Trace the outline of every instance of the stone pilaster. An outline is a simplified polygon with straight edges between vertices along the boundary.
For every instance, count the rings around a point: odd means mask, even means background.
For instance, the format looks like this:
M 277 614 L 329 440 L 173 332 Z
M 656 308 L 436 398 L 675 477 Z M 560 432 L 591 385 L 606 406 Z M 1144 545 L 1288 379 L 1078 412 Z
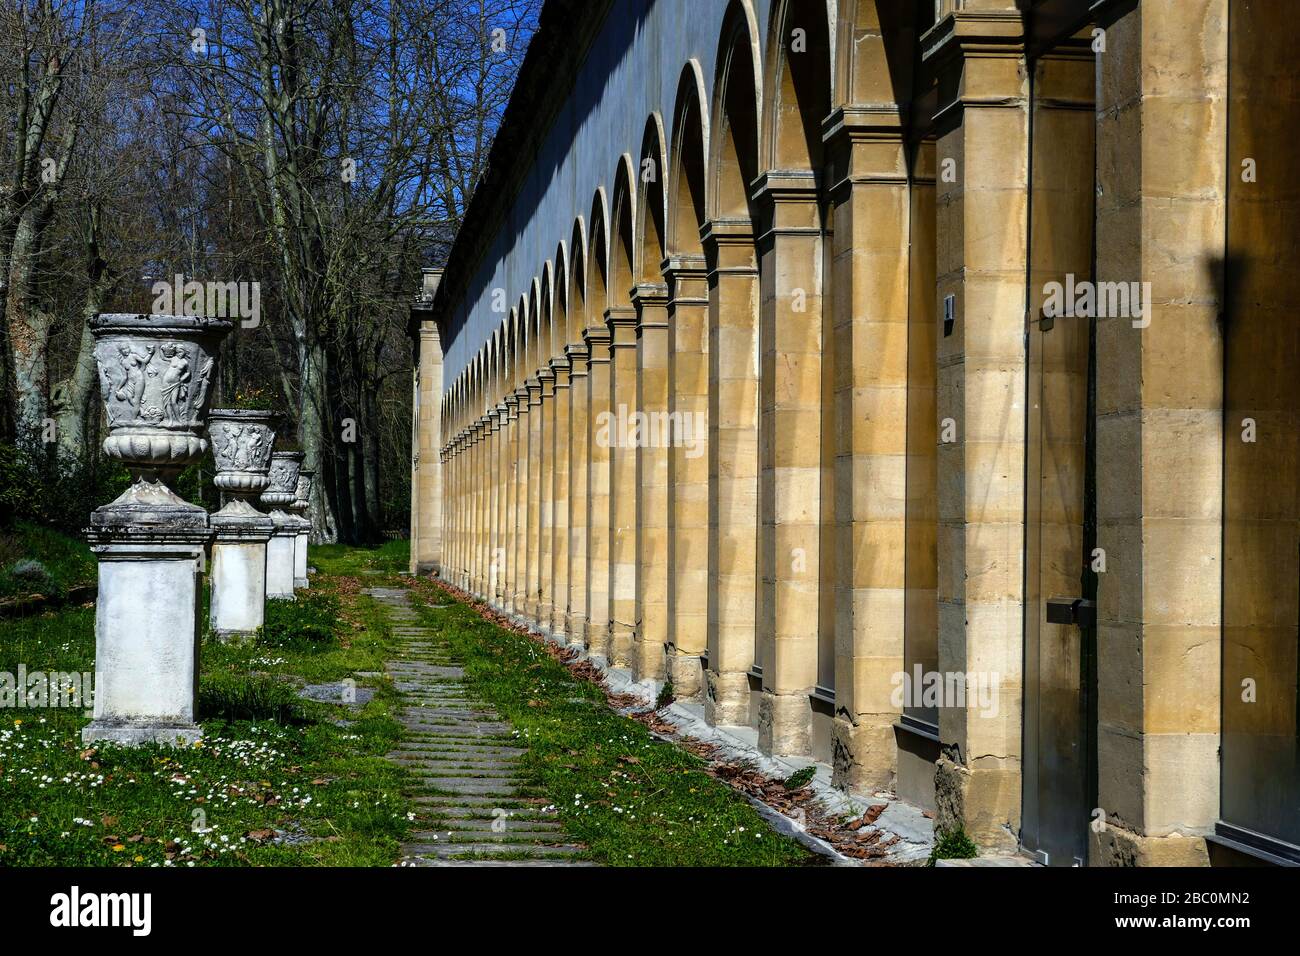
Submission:
M 568 585 L 569 591 L 565 630 L 569 644 L 585 648 L 587 637 L 587 560 L 589 501 L 588 488 L 590 431 L 588 419 L 589 393 L 588 350 L 586 344 L 568 345 L 566 350 L 570 363 L 569 441 L 567 447 L 569 483 L 569 533 L 568 556 L 569 574 Z
M 812 172 L 770 171 L 761 178 L 753 198 L 763 211 L 765 232 L 757 239 L 761 258 L 760 315 L 761 368 L 760 385 L 760 484 L 758 661 L 763 681 L 758 724 L 760 746 L 765 752 L 800 756 L 811 754 L 811 693 L 816 685 L 821 566 L 823 238 L 816 181 Z
M 636 639 L 632 656 L 632 669 L 634 680 L 663 680 L 666 675 L 665 654 L 668 637 L 667 596 L 669 570 L 667 533 L 669 449 L 672 439 L 668 414 L 668 289 L 662 284 L 645 284 L 634 289 L 633 300 L 637 318 L 636 377 L 635 405 L 639 418 L 634 450 L 637 476 L 635 528 L 637 549 L 634 620 L 636 624 Z
M 555 376 L 554 384 L 555 406 L 552 454 L 553 466 L 552 551 L 552 612 L 550 621 L 543 624 L 558 636 L 566 636 L 569 599 L 569 521 L 570 500 L 569 491 L 571 394 L 569 358 L 552 359 L 551 366 Z
M 636 580 L 638 545 L 637 508 L 637 453 L 630 427 L 636 408 L 637 363 L 636 340 L 636 313 L 633 308 L 607 308 L 605 317 L 610 336 L 610 414 L 607 428 L 596 427 L 596 434 L 607 436 L 610 457 L 609 518 L 609 545 L 610 663 L 616 667 L 631 667 L 636 630 Z
M 529 562 L 528 549 L 530 520 L 529 465 L 531 433 L 533 410 L 530 403 L 529 390 L 525 385 L 515 390 L 518 411 L 517 426 L 518 433 L 514 466 L 514 493 L 516 512 L 515 526 L 514 587 L 514 614 L 522 618 L 528 617 Z
M 610 444 L 608 437 L 610 406 L 610 334 L 608 328 L 588 328 L 583 333 L 589 352 L 588 403 L 588 496 L 586 596 L 586 645 L 592 656 L 608 659 L 610 643 L 609 635 L 610 609 Z M 605 425 L 605 434 L 601 435 L 601 423 Z
M 736 725 L 750 723 L 750 673 L 754 660 L 756 630 L 759 442 L 758 429 L 758 272 L 752 224 L 746 219 L 716 219 L 707 224 L 703 237 L 710 264 L 709 299 L 709 594 L 706 717 L 713 724 Z
M 506 613 L 519 614 L 518 597 L 520 589 L 518 582 L 519 563 L 517 463 L 519 459 L 519 398 L 515 392 L 507 392 L 504 401 L 506 408 L 506 437 L 503 450 L 503 471 L 502 476 L 504 501 L 503 512 L 504 529 L 503 540 L 503 606 Z
M 830 188 L 833 207 L 832 293 L 836 433 L 835 508 L 836 527 L 835 716 L 832 728 L 834 777 L 841 786 L 872 789 L 892 786 L 897 764 L 893 725 L 900 711 L 891 702 L 894 676 L 903 670 L 905 607 L 906 512 L 909 326 L 909 182 L 904 131 L 897 107 L 884 105 L 871 109 L 839 110 L 824 124 L 835 171 Z M 911 292 L 913 297 L 933 297 L 932 283 Z
M 555 387 L 555 372 L 548 364 L 538 371 L 540 385 L 540 436 L 541 452 L 539 457 L 538 573 L 538 600 L 535 622 L 544 632 L 551 629 L 554 611 L 554 566 L 553 545 L 554 523 L 554 470 L 556 412 Z
M 1097 319 L 1097 538 L 1108 564 L 1098 583 L 1098 802 L 1109 823 L 1103 832 L 1090 831 L 1090 863 L 1109 866 L 1138 862 L 1191 864 L 1207 862 L 1203 839 L 1219 814 L 1222 521 L 1222 355 L 1220 274 L 1225 251 L 1225 181 L 1240 168 L 1225 169 L 1228 0 L 1145 0 L 1140 4 L 1099 4 L 1099 21 L 1106 31 L 1107 53 L 1098 57 L 1097 148 L 1097 282 L 1151 283 L 1145 316 Z
M 963 827 L 982 848 L 1015 847 L 1021 806 L 1025 413 L 1024 295 L 1027 258 L 1028 87 L 1020 12 L 1012 10 L 959 12 L 937 24 L 922 40 L 926 57 L 940 74 L 940 100 L 936 115 L 938 165 L 953 169 L 952 181 L 941 175 L 937 188 L 937 301 L 954 295 L 955 321 L 952 334 L 939 337 L 937 365 L 939 433 L 938 470 L 938 542 L 939 664 L 942 672 L 973 674 L 998 685 L 1000 706 L 995 717 L 971 705 L 941 707 L 938 726 L 943 752 L 936 778 L 937 828 Z M 900 485 L 890 495 L 901 503 L 904 494 Z
M 667 550 L 668 591 L 666 609 L 668 628 L 667 674 L 678 698 L 698 698 L 704 691 L 702 660 L 708 648 L 709 540 L 709 472 L 708 439 L 709 388 L 709 339 L 707 265 L 703 257 L 676 256 L 666 260 L 664 274 L 670 293 L 668 308 L 668 400 L 674 435 L 668 452 Z
M 442 524 L 443 480 L 440 453 L 443 441 L 440 410 L 443 386 L 443 354 L 440 336 L 435 321 L 426 319 L 419 322 L 416 338 L 418 353 L 414 375 L 415 429 L 413 437 L 411 552 L 411 573 L 440 574 L 444 541 Z
M 544 457 L 542 445 L 543 422 L 542 417 L 542 380 L 534 375 L 525 382 L 528 395 L 528 454 L 525 462 L 526 474 L 524 490 L 527 496 L 526 587 L 524 613 L 530 624 L 539 622 L 541 581 L 540 553 L 542 496 L 541 488 Z

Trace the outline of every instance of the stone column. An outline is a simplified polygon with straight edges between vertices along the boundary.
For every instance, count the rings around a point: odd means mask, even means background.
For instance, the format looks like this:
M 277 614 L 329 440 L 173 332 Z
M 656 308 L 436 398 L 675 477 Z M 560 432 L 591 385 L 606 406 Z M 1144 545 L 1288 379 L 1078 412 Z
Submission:
M 275 527 L 270 518 L 256 510 L 251 503 L 267 486 L 271 453 L 275 436 L 271 426 L 274 415 L 268 411 L 214 409 L 209 418 L 209 434 L 216 471 L 214 483 L 229 500 L 210 520 L 215 534 L 211 556 L 209 618 L 211 631 L 222 641 L 251 639 L 264 624 L 267 544 Z
M 664 273 L 671 295 L 668 305 L 668 396 L 674 436 L 668 455 L 668 595 L 665 603 L 668 626 L 667 676 L 678 698 L 701 697 L 704 686 L 701 660 L 708 650 L 709 540 L 709 467 L 708 444 L 709 385 L 709 332 L 707 266 L 703 256 L 675 256 L 666 261 Z
M 569 480 L 571 396 L 569 358 L 552 359 L 551 366 L 555 375 L 554 388 L 555 394 L 554 441 L 550 451 L 553 463 L 552 551 L 553 560 L 552 584 L 553 604 L 551 620 L 543 623 L 555 636 L 566 636 L 569 599 Z
M 308 543 L 312 526 L 309 516 L 312 486 L 315 474 L 314 470 L 301 469 L 296 487 L 296 499 L 294 503 L 294 514 L 298 521 L 298 533 L 295 541 L 294 564 L 294 589 L 309 587 L 308 570 Z
M 118 499 L 92 512 L 88 537 L 99 564 L 96 615 L 96 673 L 93 720 L 81 733 L 85 743 L 104 741 L 128 745 L 156 744 L 190 745 L 202 736 L 196 713 L 199 662 L 198 601 L 200 563 L 211 534 L 207 512 L 180 499 L 166 483 L 207 450 L 202 432 L 220 339 L 232 329 L 231 322 L 203 317 L 99 313 L 90 322 L 109 432 L 103 446 L 106 455 L 127 465 L 135 481 Z
M 631 667 L 634 641 L 637 627 L 636 612 L 637 527 L 636 518 L 637 481 L 637 438 L 631 426 L 636 407 L 637 362 L 636 343 L 636 312 L 631 307 L 606 309 L 605 318 L 609 330 L 610 418 L 607 433 L 610 452 L 609 517 L 609 597 L 610 663 L 616 667 Z
M 832 726 L 835 781 L 842 786 L 871 789 L 892 787 L 898 765 L 894 725 L 901 711 L 891 703 L 896 675 L 903 671 L 905 612 L 909 386 L 909 298 L 934 297 L 933 283 L 910 290 L 910 224 L 907 149 L 899 110 L 883 104 L 876 109 L 838 110 L 826 124 L 833 167 L 832 309 L 836 437 L 836 611 L 835 716 Z M 933 416 L 933 379 L 916 401 Z M 932 590 L 918 612 L 934 620 Z
M 490 478 L 492 501 L 491 530 L 492 542 L 489 589 L 489 601 L 495 608 L 504 609 L 505 575 L 505 501 L 506 442 L 508 423 L 508 408 L 503 401 L 494 406 L 491 448 L 492 473 Z
M 271 507 L 270 517 L 274 527 L 267 549 L 266 590 L 268 599 L 289 600 L 294 598 L 296 545 L 301 520 L 287 511 L 296 503 L 299 473 L 305 456 L 302 451 L 273 452 L 269 472 L 269 483 L 261 498 L 262 503 Z
M 610 423 L 610 334 L 607 328 L 588 328 L 583 333 L 589 352 L 588 403 L 588 494 L 587 545 L 586 646 L 592 656 L 608 661 L 610 650 L 610 598 L 609 591 L 610 569 Z
M 1097 282 L 1150 283 L 1144 317 L 1111 314 L 1096 321 L 1098 545 L 1106 554 L 1106 571 L 1098 577 L 1098 804 L 1108 816 L 1104 831 L 1089 830 L 1091 864 L 1206 864 L 1204 833 L 1212 830 L 1219 812 L 1222 525 L 1222 265 L 1225 254 L 1225 182 L 1241 173 L 1240 156 L 1227 169 L 1227 0 L 1145 0 L 1140 4 L 1107 4 L 1098 11 L 1108 51 L 1097 56 Z
M 764 752 L 804 756 L 811 753 L 812 712 L 810 695 L 816 685 L 821 566 L 822 370 L 822 235 L 816 182 L 812 173 L 771 171 L 762 178 L 754 197 L 763 210 L 765 231 L 758 242 L 763 264 L 761 271 L 760 482 L 760 595 L 759 639 L 763 688 L 758 719 L 759 743 Z
M 530 521 L 529 470 L 529 460 L 531 456 L 531 422 L 534 417 L 530 403 L 530 389 L 524 384 L 515 391 L 518 411 L 517 429 L 518 433 L 514 471 L 516 510 L 516 546 L 514 580 L 515 587 L 514 612 L 520 620 L 526 620 L 529 614 L 528 592 L 530 567 L 528 554 Z
M 570 361 L 569 441 L 567 447 L 569 466 L 569 529 L 568 560 L 569 572 L 568 585 L 569 593 L 565 629 L 569 644 L 582 649 L 587 644 L 587 556 L 589 497 L 588 493 L 589 447 L 590 432 L 588 419 L 589 401 L 588 349 L 585 343 L 565 347 Z
M 959 12 L 936 27 L 939 37 L 925 54 L 941 77 L 937 117 L 937 166 L 954 170 L 951 183 L 941 173 L 937 187 L 937 301 L 954 295 L 955 320 L 952 333 L 938 338 L 937 379 L 939 429 L 938 472 L 938 540 L 939 662 L 942 673 L 975 673 L 998 684 L 1000 707 L 995 717 L 973 705 L 941 707 L 938 718 L 942 752 L 936 777 L 937 829 L 963 827 L 977 844 L 988 849 L 1015 847 L 1021 804 L 1025 419 L 1026 362 L 1024 320 L 1027 247 L 1028 91 L 1021 16 L 1006 3 L 1004 10 Z M 886 494 L 901 504 L 906 494 L 896 478 Z
M 529 625 L 536 625 L 539 619 L 541 579 L 540 558 L 541 514 L 541 479 L 543 459 L 542 448 L 542 430 L 543 426 L 541 405 L 542 381 L 535 374 L 526 381 L 528 408 L 528 440 L 524 490 L 527 500 L 526 567 L 526 590 L 524 610 Z
M 443 351 L 439 332 L 431 310 L 432 302 L 442 275 L 442 269 L 425 269 L 421 292 L 411 310 L 411 333 L 417 350 L 414 373 L 415 393 L 413 400 L 412 479 L 411 572 L 440 575 L 444 543 L 443 520 L 443 479 L 440 453 L 443 445 L 441 410 L 443 395 Z
M 519 451 L 519 401 L 515 392 L 508 392 L 505 397 L 506 414 L 502 477 L 504 502 L 503 513 L 504 528 L 503 539 L 503 609 L 510 614 L 518 613 L 518 550 L 517 523 L 518 519 L 517 480 L 517 466 Z
M 634 615 L 636 641 L 631 659 L 633 679 L 661 681 L 666 678 L 666 653 L 668 640 L 667 597 L 669 569 L 667 531 L 668 503 L 668 459 L 672 436 L 668 415 L 668 288 L 662 284 L 643 284 L 634 289 L 633 300 L 637 318 L 636 377 L 635 405 L 640 421 L 638 440 L 634 449 L 637 477 L 635 528 L 637 550 Z
M 486 532 L 486 498 L 487 488 L 486 447 L 489 423 L 486 416 L 480 416 L 473 427 L 471 467 L 472 514 L 474 525 L 472 560 L 474 593 L 481 598 L 487 596 L 487 556 L 488 544 Z
M 703 237 L 711 268 L 709 287 L 709 591 L 706 717 L 712 724 L 741 725 L 750 724 L 750 672 L 753 666 L 756 630 L 759 442 L 758 437 L 758 273 L 752 224 L 746 219 L 717 219 L 706 224 Z
M 554 510 L 554 490 L 555 384 L 555 373 L 549 364 L 539 370 L 538 377 L 541 384 L 540 431 L 541 452 L 539 458 L 538 575 L 538 601 L 536 615 L 536 625 L 545 632 L 551 629 L 554 611 L 554 561 L 553 556 Z

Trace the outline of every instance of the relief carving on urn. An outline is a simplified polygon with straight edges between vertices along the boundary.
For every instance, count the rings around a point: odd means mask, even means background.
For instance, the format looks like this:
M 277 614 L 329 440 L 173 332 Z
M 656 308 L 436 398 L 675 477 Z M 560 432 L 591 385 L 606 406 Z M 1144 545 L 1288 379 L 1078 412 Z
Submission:
M 229 321 L 198 316 L 151 315 L 124 313 L 105 313 L 94 316 L 90 324 L 96 340 L 94 353 L 98 368 L 101 396 L 106 408 L 109 433 L 103 444 L 106 455 L 125 464 L 137 478 L 149 480 L 170 477 L 200 458 L 207 447 L 202 433 L 219 340 L 233 327 Z
M 231 409 L 214 409 L 209 417 L 208 435 L 211 441 L 216 471 L 213 482 L 219 489 L 233 494 L 254 496 L 266 488 L 275 435 L 272 426 L 274 413 L 267 411 Z

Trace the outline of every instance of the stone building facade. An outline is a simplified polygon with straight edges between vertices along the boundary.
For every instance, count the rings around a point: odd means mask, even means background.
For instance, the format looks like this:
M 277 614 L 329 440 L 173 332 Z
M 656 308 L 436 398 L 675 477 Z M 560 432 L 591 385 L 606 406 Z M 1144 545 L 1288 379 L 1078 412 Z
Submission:
M 1232 857 L 1300 862 L 1300 768 L 1296 738 L 1300 548 L 1296 431 L 1300 337 L 1292 309 L 1300 194 L 1287 151 L 1300 126 L 1296 59 L 1287 52 L 1286 4 L 1266 0 L 548 0 L 491 158 L 448 260 L 412 313 L 417 362 L 412 562 L 643 681 L 670 681 L 678 698 L 698 697 L 710 722 L 754 727 L 763 750 L 826 761 L 846 789 L 892 789 L 991 851 L 1022 851 L 1053 865 L 1202 864 Z

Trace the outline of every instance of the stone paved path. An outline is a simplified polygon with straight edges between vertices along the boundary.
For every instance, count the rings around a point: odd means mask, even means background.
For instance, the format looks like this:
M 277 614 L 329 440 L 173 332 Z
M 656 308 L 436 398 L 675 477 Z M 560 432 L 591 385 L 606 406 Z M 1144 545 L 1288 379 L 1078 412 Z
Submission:
M 434 629 L 422 626 L 406 590 L 377 588 L 365 591 L 385 607 L 400 648 L 397 657 L 386 665 L 405 704 L 398 719 L 408 729 L 401 746 L 388 757 L 410 768 L 418 780 L 411 796 L 422 814 L 432 817 L 437 828 L 418 832 L 402 848 L 402 864 L 423 866 L 506 865 L 584 865 L 574 857 L 583 849 L 568 839 L 560 822 L 542 799 L 520 794 L 519 786 L 524 783 L 515 764 L 525 752 L 511 733 L 511 726 L 483 703 L 469 698 L 461 667 Z

